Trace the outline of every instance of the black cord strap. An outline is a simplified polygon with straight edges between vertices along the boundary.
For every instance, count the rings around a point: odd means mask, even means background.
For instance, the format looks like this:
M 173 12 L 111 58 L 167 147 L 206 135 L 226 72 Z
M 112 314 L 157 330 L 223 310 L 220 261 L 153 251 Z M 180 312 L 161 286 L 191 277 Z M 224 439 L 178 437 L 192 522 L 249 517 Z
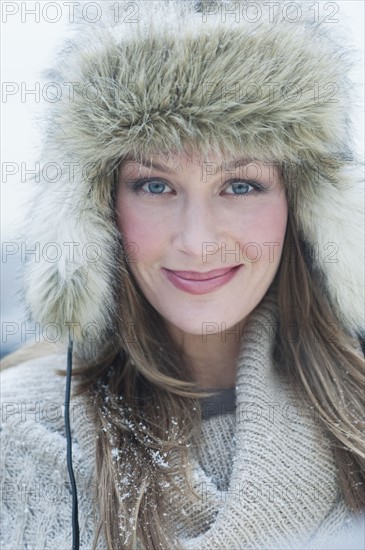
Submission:
M 72 447 L 70 423 L 70 391 L 71 385 L 72 363 L 72 359 L 73 341 L 71 337 L 70 328 L 69 331 L 69 340 L 67 356 L 67 370 L 66 383 L 65 406 L 65 424 L 67 447 L 67 464 L 68 470 L 72 493 L 72 550 L 79 550 L 79 534 L 78 511 L 77 489 L 72 464 Z

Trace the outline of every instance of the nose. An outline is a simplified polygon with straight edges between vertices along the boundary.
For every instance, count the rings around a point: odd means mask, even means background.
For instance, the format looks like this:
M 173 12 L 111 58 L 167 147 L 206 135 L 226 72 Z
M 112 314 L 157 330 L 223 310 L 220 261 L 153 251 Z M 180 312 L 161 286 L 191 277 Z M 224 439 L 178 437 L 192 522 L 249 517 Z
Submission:
M 176 222 L 176 230 L 174 240 L 174 246 L 184 253 L 197 258 L 202 261 L 204 246 L 208 243 L 218 245 L 220 250 L 223 240 L 222 233 L 219 229 L 219 222 L 212 206 L 204 197 L 198 198 L 195 196 L 186 199 L 182 204 Z

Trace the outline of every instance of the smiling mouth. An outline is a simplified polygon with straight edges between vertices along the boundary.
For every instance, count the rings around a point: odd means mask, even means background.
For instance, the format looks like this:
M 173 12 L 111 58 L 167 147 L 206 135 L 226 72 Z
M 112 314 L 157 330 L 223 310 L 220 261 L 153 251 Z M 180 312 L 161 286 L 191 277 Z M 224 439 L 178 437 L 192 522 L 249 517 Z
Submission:
M 192 294 L 205 294 L 213 291 L 227 284 L 244 265 L 240 265 L 238 266 L 211 271 L 204 273 L 200 272 L 182 271 L 174 271 L 163 268 L 161 269 L 167 278 L 176 288 Z
M 174 274 L 180 278 L 187 280 L 201 281 L 214 279 L 215 278 L 220 277 L 231 271 L 233 269 L 240 266 L 231 266 L 231 267 L 220 269 L 212 270 L 208 272 L 183 271 L 168 270 L 165 267 L 166 271 L 169 271 Z

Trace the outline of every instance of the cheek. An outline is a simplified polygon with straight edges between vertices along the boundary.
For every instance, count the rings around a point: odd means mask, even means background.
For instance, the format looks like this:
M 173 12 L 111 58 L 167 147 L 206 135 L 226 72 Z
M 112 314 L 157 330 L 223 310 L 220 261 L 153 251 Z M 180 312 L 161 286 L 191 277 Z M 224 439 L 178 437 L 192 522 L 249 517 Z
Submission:
M 276 265 L 280 259 L 283 247 L 287 222 L 287 204 L 285 198 L 280 199 L 282 200 L 272 201 L 267 206 L 261 205 L 260 211 L 245 220 L 244 227 L 241 227 L 241 235 L 245 236 L 241 241 L 241 248 L 243 258 L 254 267 L 255 265 L 259 266 L 268 262 Z
M 136 207 L 133 198 L 126 197 L 124 194 L 120 193 L 117 197 L 116 207 L 117 211 L 117 225 L 122 237 L 125 251 L 128 255 L 130 260 L 146 262 L 155 257 L 156 253 L 159 249 L 163 240 L 162 227 L 147 215 L 141 209 Z

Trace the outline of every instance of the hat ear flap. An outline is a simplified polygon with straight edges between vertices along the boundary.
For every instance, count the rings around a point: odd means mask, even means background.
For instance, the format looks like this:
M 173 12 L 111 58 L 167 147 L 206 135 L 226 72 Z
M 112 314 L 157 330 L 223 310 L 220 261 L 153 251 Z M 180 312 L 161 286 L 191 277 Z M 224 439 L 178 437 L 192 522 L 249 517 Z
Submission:
M 354 335 L 364 330 L 365 316 L 365 292 L 364 269 L 365 262 L 363 237 L 365 233 L 363 208 L 364 200 L 364 186 L 362 178 L 354 174 L 354 167 L 343 167 L 338 173 L 337 182 L 329 182 L 320 176 L 315 186 L 315 198 L 313 192 L 307 193 L 304 186 L 298 186 L 297 191 L 295 216 L 299 228 L 305 241 L 311 245 L 313 268 L 323 274 L 323 283 L 331 304 L 339 321 L 348 332 Z
M 37 194 L 38 199 L 30 210 L 32 223 L 28 224 L 28 233 L 24 235 L 25 249 L 30 251 L 38 249 L 37 257 L 30 255 L 25 266 L 25 283 L 23 291 L 23 298 L 34 322 L 40 323 L 41 329 L 53 326 L 60 339 L 67 341 L 70 323 L 75 340 L 83 339 L 89 327 L 102 338 L 115 316 L 116 301 L 114 295 L 113 281 L 116 281 L 121 255 L 119 233 L 110 213 L 110 206 L 99 200 L 96 205 L 96 198 L 90 191 L 90 183 L 84 181 L 84 176 L 79 168 L 75 168 L 71 185 L 69 173 L 65 172 L 56 187 L 42 180 L 37 184 L 41 188 Z M 103 183 L 112 189 L 114 174 L 106 176 L 110 181 Z M 59 166 L 66 164 L 60 160 Z

